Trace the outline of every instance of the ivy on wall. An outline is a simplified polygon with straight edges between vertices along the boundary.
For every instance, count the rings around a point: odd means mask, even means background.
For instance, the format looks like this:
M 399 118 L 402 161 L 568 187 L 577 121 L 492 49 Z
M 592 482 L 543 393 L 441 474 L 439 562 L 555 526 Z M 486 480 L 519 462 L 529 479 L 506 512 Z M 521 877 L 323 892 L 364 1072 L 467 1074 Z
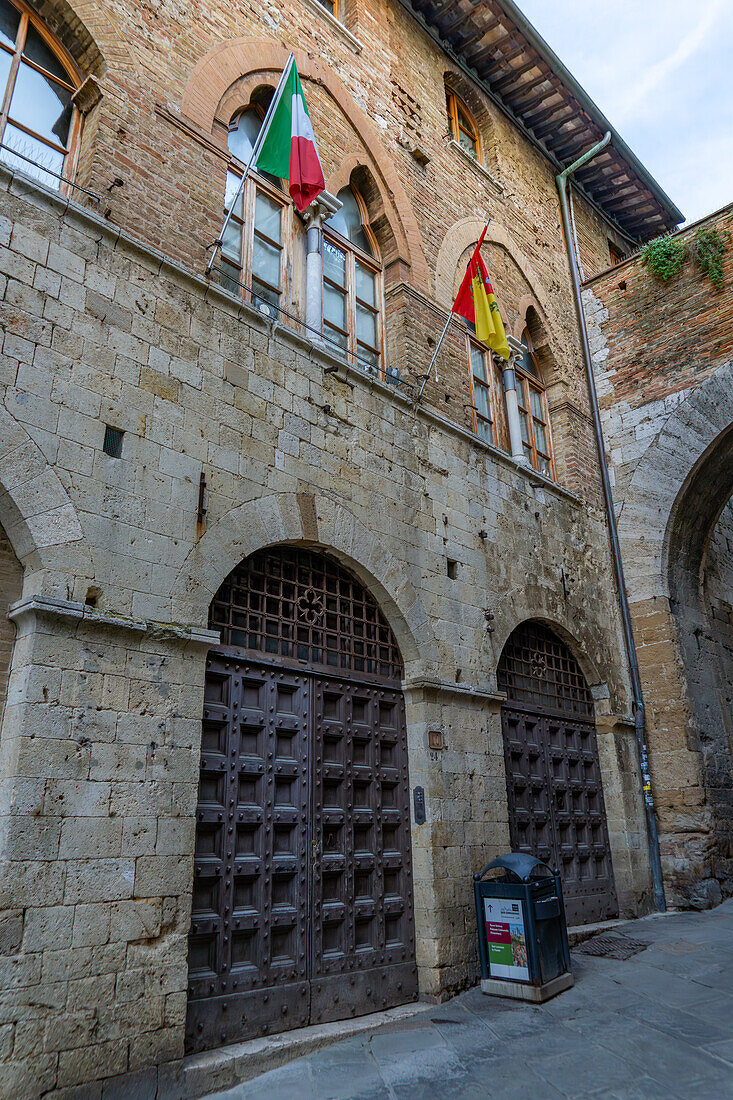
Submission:
M 709 277 L 716 289 L 722 289 L 724 281 L 723 260 L 724 254 L 731 237 L 729 232 L 715 228 L 700 227 L 695 233 L 691 243 L 682 242 L 677 236 L 667 236 L 656 238 L 645 245 L 640 253 L 642 264 L 648 268 L 654 277 L 663 282 L 673 279 L 681 270 L 689 256 L 701 272 Z

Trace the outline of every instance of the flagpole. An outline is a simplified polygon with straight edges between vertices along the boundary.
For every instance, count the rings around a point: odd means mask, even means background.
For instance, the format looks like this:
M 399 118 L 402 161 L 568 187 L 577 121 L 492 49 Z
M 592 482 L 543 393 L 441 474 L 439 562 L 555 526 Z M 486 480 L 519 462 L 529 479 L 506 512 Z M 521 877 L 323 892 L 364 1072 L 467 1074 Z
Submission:
M 454 314 L 452 309 L 451 309 L 425 376 L 417 396 L 417 402 L 421 399 L 422 395 L 438 356 Z M 483 233 L 485 233 L 492 219 L 488 214 Z
M 427 371 L 424 376 L 422 384 L 418 393 L 417 401 L 421 399 L 423 392 L 428 381 L 446 335 L 454 315 L 451 309 L 443 329 Z
M 247 164 L 234 197 L 227 210 L 219 237 L 213 244 L 212 252 L 206 266 L 205 275 L 210 274 L 218 252 L 222 247 L 225 233 L 233 212 L 238 202 L 253 164 L 267 135 L 273 114 L 281 96 L 284 85 L 294 61 L 294 54 L 291 50 L 285 65 L 254 144 Z

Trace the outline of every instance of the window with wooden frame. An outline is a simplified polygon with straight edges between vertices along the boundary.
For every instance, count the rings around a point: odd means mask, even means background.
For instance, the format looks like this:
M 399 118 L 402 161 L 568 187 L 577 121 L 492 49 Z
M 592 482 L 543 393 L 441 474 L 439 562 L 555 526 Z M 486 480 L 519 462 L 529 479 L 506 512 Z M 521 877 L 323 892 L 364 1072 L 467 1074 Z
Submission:
M 0 0 L 0 157 L 5 164 L 22 171 L 57 191 L 65 179 L 72 179 L 81 127 L 81 117 L 73 103 L 73 96 L 81 81 L 80 73 L 65 50 L 30 9 L 15 0 Z
M 340 4 L 339 0 L 318 0 L 319 3 L 331 14 L 338 19 L 340 18 Z
M 478 342 L 470 332 L 467 337 L 468 341 L 472 399 L 473 429 L 476 435 L 484 441 L 502 449 L 507 450 L 507 433 L 502 394 L 502 376 L 500 367 L 494 362 L 491 351 L 484 345 Z
M 517 396 L 522 440 L 525 456 L 536 470 L 548 477 L 554 478 L 555 474 L 551 445 L 549 416 L 545 388 L 541 372 L 528 329 L 525 329 L 521 341 L 524 349 L 522 357 L 516 364 Z
M 465 105 L 454 92 L 446 89 L 446 105 L 452 138 L 461 145 L 463 149 L 477 161 L 481 161 L 481 149 L 478 129 Z
M 383 371 L 382 269 L 377 242 L 367 224 L 366 207 L 360 195 L 349 186 L 339 192 L 338 197 L 342 204 L 341 209 L 329 218 L 324 227 L 323 248 L 323 333 L 329 342 L 349 353 L 363 369 L 376 372 Z
M 233 293 L 243 295 L 265 314 L 284 309 L 288 305 L 287 268 L 286 258 L 292 252 L 289 246 L 293 231 L 291 204 L 279 180 L 253 169 L 247 179 L 228 223 L 223 239 L 220 267 L 220 284 Z M 247 109 L 235 116 L 230 124 L 228 142 L 232 158 L 226 181 L 225 211 L 229 209 L 238 190 L 264 116 L 264 109 L 258 105 Z

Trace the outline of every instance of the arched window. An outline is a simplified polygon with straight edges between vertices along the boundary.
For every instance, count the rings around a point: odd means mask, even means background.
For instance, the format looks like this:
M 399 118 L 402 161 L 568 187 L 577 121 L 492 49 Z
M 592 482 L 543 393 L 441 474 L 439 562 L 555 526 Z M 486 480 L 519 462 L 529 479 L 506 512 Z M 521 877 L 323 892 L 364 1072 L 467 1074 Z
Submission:
M 506 451 L 507 447 L 507 432 L 504 412 L 501 367 L 494 361 L 491 351 L 484 345 L 478 342 L 471 330 L 468 336 L 470 370 L 472 397 L 473 431 L 483 440 Z
M 338 195 L 342 208 L 329 218 L 324 228 L 323 257 L 323 318 L 324 334 L 330 341 L 356 357 L 360 365 L 376 372 L 381 367 L 383 337 L 381 315 L 382 285 L 382 268 L 375 239 L 366 224 L 366 212 L 361 195 L 346 186 Z
M 477 160 L 481 159 L 480 141 L 477 127 L 465 105 L 454 92 L 446 89 L 446 105 L 452 138 L 461 145 L 466 152 Z
M 79 73 L 63 48 L 30 10 L 16 0 L 0 0 L 0 155 L 3 162 L 32 176 L 49 187 L 60 188 L 61 177 L 70 178 L 73 172 L 73 160 L 80 129 L 80 116 L 73 106 L 73 96 L 80 83 Z
M 551 446 L 549 420 L 545 386 L 529 332 L 526 328 L 521 339 L 523 347 L 523 354 L 516 366 L 517 391 L 522 439 L 525 455 L 535 469 L 549 477 L 554 477 L 554 467 Z
M 282 310 L 287 300 L 286 238 L 292 233 L 292 210 L 279 180 L 252 169 L 229 221 L 223 240 L 220 270 L 220 283 L 233 293 L 242 294 L 263 312 L 270 312 L 270 307 Z M 266 94 L 251 106 L 235 115 L 229 126 L 228 145 L 232 158 L 227 175 L 225 205 L 227 211 L 235 197 L 263 120 L 267 104 Z

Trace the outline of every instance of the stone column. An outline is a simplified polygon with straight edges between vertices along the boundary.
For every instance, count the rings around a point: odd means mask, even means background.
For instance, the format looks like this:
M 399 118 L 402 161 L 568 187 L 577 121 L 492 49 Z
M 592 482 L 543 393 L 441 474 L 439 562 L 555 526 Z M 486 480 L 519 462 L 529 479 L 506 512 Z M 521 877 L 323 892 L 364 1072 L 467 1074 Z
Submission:
M 525 455 L 522 441 L 521 426 L 516 388 L 517 384 L 514 367 L 519 353 L 513 350 L 512 355 L 509 361 L 502 360 L 503 385 L 512 458 L 528 466 L 528 461 Z
M 313 339 L 318 339 L 317 334 L 322 332 L 322 273 L 323 269 L 322 252 L 322 227 L 325 220 L 340 209 L 343 203 L 325 190 L 303 213 L 307 228 L 306 278 L 306 324 L 309 330 L 308 336 Z

